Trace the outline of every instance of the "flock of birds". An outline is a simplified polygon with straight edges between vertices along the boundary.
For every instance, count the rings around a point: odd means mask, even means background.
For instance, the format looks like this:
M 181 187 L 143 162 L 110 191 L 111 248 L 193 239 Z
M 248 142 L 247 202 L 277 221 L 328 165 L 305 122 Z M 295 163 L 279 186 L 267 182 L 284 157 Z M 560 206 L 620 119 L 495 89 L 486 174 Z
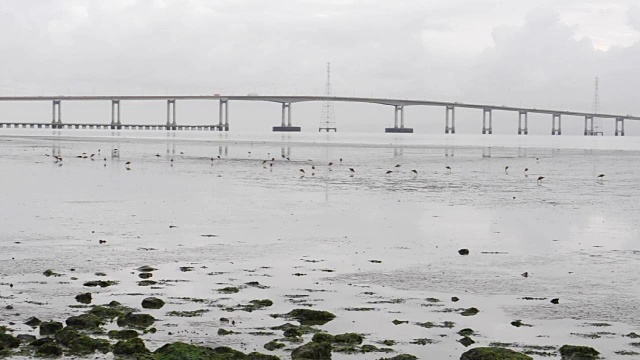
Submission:
M 88 159 L 95 161 L 100 155 L 101 150 L 99 148 L 97 154 L 93 153 L 88 156 L 86 152 L 76 156 L 76 158 Z M 264 169 L 266 168 L 268 163 L 272 169 L 276 160 L 270 153 L 267 153 L 267 157 L 271 160 L 263 160 L 261 163 Z M 62 165 L 63 159 L 61 156 L 53 155 L 55 164 Z M 116 148 L 112 150 L 112 157 L 119 157 L 119 150 Z M 127 161 L 125 164 L 125 170 L 131 170 L 132 161 Z M 537 176 L 537 184 L 540 185 L 545 178 L 545 176 Z M 355 176 L 356 171 L 353 167 L 349 167 L 350 175 L 351 177 Z M 328 162 L 328 170 L 332 172 L 334 164 L 333 162 Z M 411 171 L 413 177 L 417 177 L 419 172 L 413 168 Z M 304 168 L 300 168 L 299 170 L 301 176 L 305 176 L 306 172 Z M 450 174 L 454 170 L 448 165 L 444 167 Z M 605 175 L 601 173 L 596 177 L 600 181 L 604 179 Z M 316 166 L 311 164 L 312 175 L 315 175 Z M 387 170 L 385 175 L 390 177 L 394 170 Z M 509 166 L 505 166 L 504 171 L 506 175 L 509 175 Z M 528 177 L 529 168 L 524 168 L 524 176 Z M 212 157 L 210 159 L 212 163 L 217 159 L 221 159 L 220 154 L 216 158 Z M 281 157 L 289 162 L 291 159 L 283 154 Z M 172 157 L 170 161 L 172 167 L 175 160 Z M 400 168 L 402 164 L 396 164 L 394 168 Z M 106 166 L 107 158 L 103 158 L 105 168 Z M 249 150 L 248 154 L 250 158 L 252 153 Z M 161 157 L 161 154 L 156 154 L 155 157 Z M 341 165 L 343 161 L 341 157 L 339 161 Z M 49 153 L 44 156 L 50 157 Z M 184 151 L 179 153 L 183 155 Z M 536 157 L 536 161 L 540 160 Z

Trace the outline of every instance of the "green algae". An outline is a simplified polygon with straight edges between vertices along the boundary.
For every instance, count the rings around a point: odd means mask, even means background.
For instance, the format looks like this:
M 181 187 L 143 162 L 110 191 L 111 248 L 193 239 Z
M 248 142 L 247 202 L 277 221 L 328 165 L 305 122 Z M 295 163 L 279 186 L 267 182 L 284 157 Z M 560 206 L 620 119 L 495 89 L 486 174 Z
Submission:
M 186 311 L 171 311 L 167 313 L 168 316 L 183 317 L 196 317 L 201 316 L 205 313 L 209 312 L 209 310 L 207 309 L 198 309 L 200 310 Z
M 83 284 L 83 286 L 90 287 L 101 287 L 103 288 L 118 284 L 118 282 L 117 281 L 107 280 L 94 280 L 92 281 L 88 281 Z
M 473 307 L 466 309 L 460 313 L 463 316 L 473 316 L 480 312 L 479 311 L 477 308 Z
M 139 338 L 132 338 L 134 339 L 124 340 L 118 341 L 113 347 L 113 355 L 122 355 L 129 356 L 145 354 L 149 353 L 149 351 L 146 347 L 143 341 Z
M 273 351 L 284 348 L 286 346 L 284 343 L 278 342 L 277 340 L 273 340 L 263 345 L 264 348 L 269 351 Z
M 329 359 L 331 358 L 331 352 L 332 348 L 330 343 L 324 343 L 311 342 L 301 346 L 297 348 L 292 351 L 291 356 L 292 360 L 296 360 Z
M 469 350 L 461 355 L 460 360 L 531 360 L 533 359 L 529 356 L 509 349 L 497 347 L 478 347 L 473 349 Z
M 291 319 L 294 319 L 298 321 L 303 325 L 323 325 L 332 320 L 337 316 L 327 311 L 323 311 L 307 309 L 295 309 L 284 315 L 277 315 L 274 317 L 280 317 L 280 316 Z
M 148 297 L 144 299 L 143 299 L 141 304 L 143 308 L 148 309 L 158 309 L 162 308 L 165 304 L 165 302 L 161 299 L 154 297 Z
M 122 327 L 145 328 L 151 326 L 155 322 L 155 318 L 148 314 L 136 314 L 129 312 L 117 318 L 117 322 L 118 326 Z
M 226 294 L 232 294 L 237 293 L 240 291 L 239 288 L 235 287 L 226 287 L 224 288 L 218 289 L 218 292 Z
M 568 345 L 564 345 L 558 349 L 563 359 L 568 359 L 566 360 L 574 359 L 587 360 L 598 359 L 599 352 L 591 347 L 583 346 Z
M 139 336 L 139 334 L 137 331 L 129 329 L 124 329 L 126 330 L 112 330 L 108 332 L 108 336 L 110 339 L 121 340 L 126 340 L 134 338 Z
M 59 322 L 55 321 L 46 321 L 48 322 L 44 322 L 40 323 L 39 327 L 39 331 L 40 335 L 52 335 L 63 328 L 63 324 Z

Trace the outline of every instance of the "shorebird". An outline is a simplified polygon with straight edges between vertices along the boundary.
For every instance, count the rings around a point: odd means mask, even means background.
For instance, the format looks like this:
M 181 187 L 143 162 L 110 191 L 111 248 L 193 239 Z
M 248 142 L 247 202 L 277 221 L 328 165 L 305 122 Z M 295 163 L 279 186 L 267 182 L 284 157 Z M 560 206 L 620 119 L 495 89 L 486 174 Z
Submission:
M 94 158 L 95 154 L 91 154 L 90 157 L 91 160 L 96 160 Z
M 389 175 L 394 172 L 392 170 L 388 170 L 387 172 L 386 170 L 386 175 Z
M 262 163 L 263 165 L 267 163 L 267 160 L 263 160 Z M 213 159 L 212 158 L 212 160 L 213 160 Z
M 446 166 L 446 168 L 449 172 L 450 174 L 452 170 L 450 166 Z
M 603 180 L 603 179 L 605 176 L 605 174 L 600 174 L 597 176 L 599 180 Z
M 349 169 L 351 173 L 355 173 L 355 172 L 354 168 L 349 168 Z
M 132 162 L 128 161 L 125 163 L 125 167 L 127 170 L 131 170 L 130 167 L 131 163 Z
M 305 170 L 303 169 L 299 169 L 300 172 L 304 175 L 305 174 Z
M 341 158 L 339 160 L 341 164 L 343 161 L 343 159 Z
M 524 171 L 524 176 L 527 177 L 528 177 L 528 173 L 527 173 L 529 169 L 527 168 L 525 168 Z
M 285 156 L 283 153 L 281 156 L 284 160 Z
M 418 174 L 417 170 L 413 169 L 414 170 L 411 170 L 414 175 L 415 176 L 419 175 Z
M 506 172 L 504 173 L 508 175 L 508 172 L 509 166 L 506 166 L 504 170 Z
M 541 184 L 542 180 L 546 178 L 543 176 L 539 176 L 537 179 L 537 183 L 540 184 Z
M 397 164 L 396 163 L 395 168 L 397 168 L 401 167 L 401 164 Z
M 157 157 L 161 157 L 162 156 L 158 153 L 153 156 Z
M 311 169 L 312 167 L 312 170 L 315 170 L 316 169 L 315 165 L 312 165 Z
M 290 161 L 290 159 L 291 158 L 287 157 L 286 160 Z
M 221 156 L 219 155 L 216 157 L 219 159 L 221 159 Z
M 332 166 L 333 164 L 333 162 L 329 162 L 328 166 Z

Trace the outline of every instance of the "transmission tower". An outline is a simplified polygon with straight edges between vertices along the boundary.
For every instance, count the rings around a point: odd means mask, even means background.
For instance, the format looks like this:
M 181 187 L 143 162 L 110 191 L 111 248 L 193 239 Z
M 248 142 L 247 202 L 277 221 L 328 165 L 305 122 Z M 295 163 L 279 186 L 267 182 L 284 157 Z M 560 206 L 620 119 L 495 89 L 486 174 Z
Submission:
M 319 127 L 319 131 L 322 132 L 323 130 L 327 132 L 332 131 L 337 132 L 334 110 L 333 102 L 328 100 L 323 102 L 322 109 L 321 119 Z M 330 71 L 330 63 L 327 63 L 327 80 L 324 95 L 328 97 L 332 96 L 331 78 Z
M 597 76 L 595 79 L 595 91 L 593 101 L 593 113 L 595 114 L 599 114 L 600 109 L 599 88 L 599 80 Z M 593 122 L 593 133 L 590 135 L 602 135 L 603 133 L 602 129 L 601 128 L 601 122 L 600 118 L 596 117 L 594 117 Z

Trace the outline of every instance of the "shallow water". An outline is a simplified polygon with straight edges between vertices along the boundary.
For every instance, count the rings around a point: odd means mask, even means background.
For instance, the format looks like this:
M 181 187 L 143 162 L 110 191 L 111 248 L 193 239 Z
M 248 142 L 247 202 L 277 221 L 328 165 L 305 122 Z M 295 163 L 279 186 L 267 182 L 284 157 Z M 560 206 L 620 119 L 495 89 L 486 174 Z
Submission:
M 157 333 L 143 336 L 150 349 L 178 340 L 267 352 L 261 345 L 281 335 L 255 336 L 247 333 L 285 322 L 268 315 L 307 305 L 334 312 L 338 317 L 321 328 L 332 333 L 365 332 L 368 345 L 390 338 L 399 342 L 392 349 L 424 358 L 458 358 L 465 349 L 455 332 L 468 326 L 477 331 L 475 347 L 495 341 L 531 345 L 583 344 L 595 347 L 608 358 L 620 357 L 614 351 L 635 349 L 623 334 L 638 332 L 640 294 L 638 268 L 640 261 L 638 191 L 640 144 L 632 138 L 453 136 L 396 136 L 340 134 L 250 135 L 229 133 L 100 132 L 7 130 L 0 134 L 1 214 L 0 241 L 0 326 L 12 321 L 20 324 L 30 316 L 60 320 L 83 310 L 71 308 L 76 294 L 86 291 L 82 282 L 100 278 L 93 273 L 102 271 L 119 285 L 92 290 L 95 305 L 115 300 L 136 307 L 151 293 L 170 301 L 163 309 L 148 311 L 159 319 Z M 254 299 L 272 299 L 275 306 L 250 313 L 224 311 L 219 305 L 231 306 Z M 147 264 L 159 268 L 152 279 L 166 281 L 153 288 L 137 286 L 137 267 Z M 236 320 L 239 335 L 216 336 L 220 316 Z M 243 288 L 238 294 L 220 295 L 215 289 L 240 285 L 257 280 L 269 289 Z M 185 318 L 167 316 L 168 311 L 208 309 L 201 317 Z M 455 322 L 454 329 L 418 327 L 414 322 Z M 393 354 L 334 355 L 334 359 L 375 359 Z M 469 318 L 443 309 L 480 308 L 480 314 Z M 535 326 L 515 328 L 509 323 L 517 319 Z M 46 268 L 64 274 L 60 277 L 43 277 Z M 286 295 L 307 295 L 302 306 Z M 435 344 L 415 345 L 413 339 L 430 338 Z M 96 154 L 95 161 L 75 157 L 83 153 Z M 63 156 L 62 166 L 44 154 Z M 574 335 L 604 332 L 595 339 Z M 273 167 L 262 165 L 263 159 L 276 158 Z M 31 333 L 30 327 L 14 325 L 20 332 Z M 470 256 L 457 255 L 460 248 L 470 249 Z M 409 324 L 393 325 L 393 319 L 408 320 Z M 193 271 L 181 272 L 180 266 L 193 266 Z M 360 307 L 374 308 L 370 311 L 348 311 Z M 560 305 L 550 304 L 551 298 L 560 298 Z M 200 304 L 183 298 L 205 299 Z M 286 359 L 288 351 L 274 352 Z M 526 301 L 522 297 L 546 298 Z M 600 328 L 593 323 L 611 324 Z

